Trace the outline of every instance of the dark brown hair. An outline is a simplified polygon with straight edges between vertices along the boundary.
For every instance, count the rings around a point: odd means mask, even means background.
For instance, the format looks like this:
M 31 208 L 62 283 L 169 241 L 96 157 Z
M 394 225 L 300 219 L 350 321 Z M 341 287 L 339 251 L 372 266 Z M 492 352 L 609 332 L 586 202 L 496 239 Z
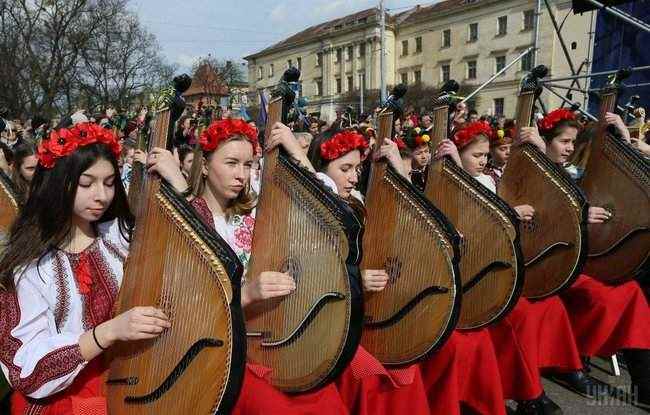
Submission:
M 109 161 L 113 167 L 116 175 L 114 183 L 115 194 L 108 208 L 101 218 L 92 225 L 117 219 L 121 233 L 128 240 L 134 223 L 134 218 L 129 209 L 126 193 L 119 177 L 119 171 L 117 160 L 109 147 L 101 143 L 94 143 L 80 148 L 71 154 L 58 160 L 53 168 L 47 169 L 38 164 L 30 188 L 29 195 L 10 231 L 9 242 L 0 259 L 0 285 L 6 289 L 12 289 L 14 281 L 13 276 L 15 270 L 36 260 L 40 261 L 49 253 L 60 248 L 71 231 L 74 203 L 81 174 L 101 159 Z

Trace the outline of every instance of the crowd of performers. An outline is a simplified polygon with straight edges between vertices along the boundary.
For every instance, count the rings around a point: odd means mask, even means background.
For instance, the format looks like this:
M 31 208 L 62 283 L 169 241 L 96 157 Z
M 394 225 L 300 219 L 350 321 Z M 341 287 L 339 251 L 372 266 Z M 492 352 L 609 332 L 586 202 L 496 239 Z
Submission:
M 452 133 L 435 148 L 431 147 L 432 115 L 408 113 L 395 121 L 394 137 L 376 137 L 370 116 L 354 126 L 339 119 L 330 125 L 316 119 L 301 128 L 276 123 L 262 148 L 255 123 L 225 116 L 196 135 L 191 116 L 178 120 L 173 151 L 155 147 L 146 152 L 136 149 L 135 140 L 147 121 L 145 111 L 119 129 L 106 122 L 112 114 L 90 118 L 78 112 L 50 130 L 45 122 L 33 123 L 20 140 L 3 138 L 0 167 L 13 183 L 21 208 L 3 247 L 0 262 L 0 367 L 11 388 L 11 414 L 98 414 L 107 412 L 101 378 L 107 366 L 101 357 L 115 342 L 155 338 L 171 326 L 166 313 L 152 306 L 137 307 L 119 315 L 112 315 L 135 222 L 126 199 L 133 160 L 146 163 L 149 173 L 157 173 L 190 202 L 200 218 L 229 244 L 245 267 L 251 259 L 251 242 L 256 220 L 256 199 L 260 185 L 260 167 L 265 151 L 279 146 L 343 200 L 363 204 L 364 174 L 370 160 L 384 158 L 410 182 L 423 189 L 430 160 L 447 156 L 483 185 L 495 192 L 512 147 L 524 141 L 536 146 L 578 181 L 585 163 L 579 158 L 595 131 L 574 111 L 559 108 L 539 118 L 536 127 L 517 129 L 512 120 L 501 117 L 492 121 L 460 106 L 455 115 Z M 301 394 L 284 394 L 269 383 L 264 368 L 248 363 L 241 392 L 233 411 L 237 414 L 505 414 L 507 400 L 516 401 L 517 414 L 561 414 L 562 409 L 545 394 L 540 376 L 549 376 L 591 401 L 609 393 L 588 376 L 588 357 L 622 355 L 630 374 L 633 394 L 640 405 L 650 406 L 650 317 L 647 294 L 637 280 L 609 286 L 584 273 L 567 290 L 539 301 L 520 298 L 510 313 L 495 324 L 478 330 L 455 330 L 446 343 L 426 360 L 402 369 L 387 368 L 360 346 L 351 363 L 335 381 L 319 389 Z M 296 286 L 291 274 L 269 271 L 242 285 L 241 307 L 290 295 Z M 361 272 L 364 292 L 383 291 L 390 280 L 385 269 L 366 269 Z M 607 121 L 620 130 L 621 137 L 643 153 L 648 147 L 644 139 L 632 139 L 619 115 L 607 114 Z M 591 206 L 587 218 L 592 225 L 607 221 L 612 214 L 602 207 Z M 535 218 L 535 206 L 514 206 L 521 222 Z M 191 170 L 200 171 L 199 180 L 189 183 Z

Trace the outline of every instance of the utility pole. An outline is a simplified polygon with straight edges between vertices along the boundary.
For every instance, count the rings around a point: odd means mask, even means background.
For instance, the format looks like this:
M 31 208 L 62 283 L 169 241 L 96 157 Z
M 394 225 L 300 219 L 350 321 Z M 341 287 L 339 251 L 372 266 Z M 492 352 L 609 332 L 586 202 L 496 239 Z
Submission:
M 385 52 L 386 52 L 385 43 L 385 17 L 384 0 L 380 0 L 380 95 L 382 103 L 386 101 L 386 64 L 385 66 L 386 61 Z

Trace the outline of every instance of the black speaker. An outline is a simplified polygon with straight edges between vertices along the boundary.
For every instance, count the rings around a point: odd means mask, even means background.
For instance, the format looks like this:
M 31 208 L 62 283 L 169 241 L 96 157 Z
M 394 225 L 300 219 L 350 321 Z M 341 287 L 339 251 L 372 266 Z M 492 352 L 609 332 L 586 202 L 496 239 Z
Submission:
M 586 11 L 590 11 L 598 8 L 588 1 L 584 0 L 572 0 L 572 7 L 575 14 L 582 13 Z M 606 6 L 615 6 L 630 2 L 632 0 L 595 0 Z

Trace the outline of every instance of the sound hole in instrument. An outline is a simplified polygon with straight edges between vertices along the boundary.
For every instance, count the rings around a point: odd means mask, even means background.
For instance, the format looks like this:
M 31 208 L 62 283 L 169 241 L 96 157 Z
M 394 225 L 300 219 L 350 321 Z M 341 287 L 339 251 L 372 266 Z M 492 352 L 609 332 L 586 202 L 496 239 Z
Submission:
M 385 263 L 384 268 L 388 275 L 389 279 L 388 284 L 395 284 L 400 277 L 401 273 L 402 263 L 397 257 L 388 257 Z
M 302 267 L 299 261 L 295 258 L 289 257 L 284 260 L 280 268 L 280 272 L 285 273 L 289 275 L 293 278 L 296 285 L 297 286 L 300 279 L 302 275 Z

